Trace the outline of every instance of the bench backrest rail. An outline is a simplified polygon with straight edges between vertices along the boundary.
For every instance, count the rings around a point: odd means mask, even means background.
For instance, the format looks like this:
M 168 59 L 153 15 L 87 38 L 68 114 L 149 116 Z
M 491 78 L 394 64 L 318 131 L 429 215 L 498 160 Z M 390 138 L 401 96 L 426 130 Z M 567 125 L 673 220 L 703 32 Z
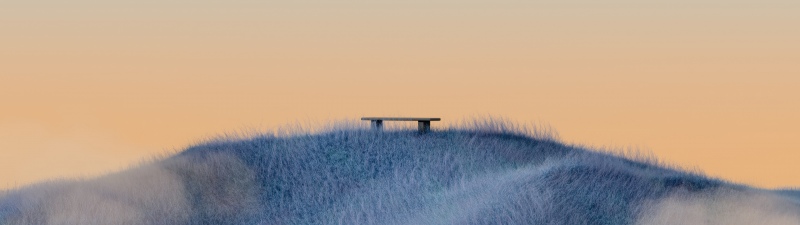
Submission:
M 362 117 L 361 120 L 371 120 L 371 127 L 375 130 L 380 131 L 383 127 L 383 121 L 418 121 L 418 129 L 420 134 L 428 133 L 430 130 L 430 121 L 438 121 L 442 120 L 439 118 L 415 117 Z

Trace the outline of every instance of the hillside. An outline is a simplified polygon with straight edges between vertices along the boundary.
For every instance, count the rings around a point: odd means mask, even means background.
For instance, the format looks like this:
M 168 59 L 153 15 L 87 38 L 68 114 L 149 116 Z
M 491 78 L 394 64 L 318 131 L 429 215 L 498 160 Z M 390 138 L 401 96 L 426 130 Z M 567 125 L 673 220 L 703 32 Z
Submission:
M 216 140 L 190 147 L 176 155 L 128 170 L 93 179 L 52 181 L 13 190 L 0 197 L 0 224 L 643 224 L 800 224 L 800 203 L 789 196 L 798 196 L 796 191 L 781 192 L 755 189 L 692 173 L 565 144 L 541 135 L 531 135 L 515 130 L 479 127 L 438 130 L 422 135 L 410 130 L 377 132 L 356 128 L 334 129 L 313 134 L 299 134 L 283 137 L 264 135 L 241 139 Z

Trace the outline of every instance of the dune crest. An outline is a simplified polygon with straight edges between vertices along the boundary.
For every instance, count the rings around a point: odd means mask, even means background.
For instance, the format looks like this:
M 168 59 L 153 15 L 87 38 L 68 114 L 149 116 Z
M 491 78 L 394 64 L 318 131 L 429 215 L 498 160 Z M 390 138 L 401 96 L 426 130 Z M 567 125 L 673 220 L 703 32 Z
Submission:
M 190 147 L 176 155 L 126 171 L 89 180 L 49 182 L 10 191 L 0 198 L 0 224 L 343 224 L 629 224 L 636 225 L 685 224 L 798 224 L 800 214 L 790 192 L 763 191 L 657 164 L 651 159 L 638 160 L 562 143 L 545 133 L 520 129 L 514 125 L 489 121 L 475 123 L 470 126 L 433 131 L 422 135 L 414 130 L 390 130 L 378 133 L 362 127 L 336 128 L 317 133 L 295 133 L 280 137 L 265 135 L 242 138 L 223 138 Z

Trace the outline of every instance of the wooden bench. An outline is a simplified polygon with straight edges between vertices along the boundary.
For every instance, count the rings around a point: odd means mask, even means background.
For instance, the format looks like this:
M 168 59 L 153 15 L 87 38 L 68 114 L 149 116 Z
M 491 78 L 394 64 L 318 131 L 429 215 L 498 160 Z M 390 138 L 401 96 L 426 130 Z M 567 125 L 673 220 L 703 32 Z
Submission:
M 419 133 L 423 134 L 430 131 L 430 121 L 440 121 L 440 118 L 427 118 L 405 117 L 362 117 L 361 120 L 371 120 L 371 126 L 373 130 L 382 130 L 383 125 L 383 121 L 417 121 L 418 125 Z

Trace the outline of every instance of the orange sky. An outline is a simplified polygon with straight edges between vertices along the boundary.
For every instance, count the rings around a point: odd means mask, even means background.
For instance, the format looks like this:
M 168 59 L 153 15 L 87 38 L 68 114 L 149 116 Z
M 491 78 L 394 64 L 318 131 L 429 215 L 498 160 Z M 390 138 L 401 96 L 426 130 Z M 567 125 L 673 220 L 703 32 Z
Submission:
M 492 114 L 523 122 L 544 122 L 557 129 L 565 141 L 597 146 L 636 147 L 648 150 L 666 162 L 702 170 L 710 175 L 762 187 L 799 187 L 800 123 L 800 2 L 771 0 L 761 1 L 612 1 L 600 4 L 593 1 L 396 1 L 299 1 L 283 3 L 237 0 L 230 1 L 146 0 L 98 1 L 14 0 L 0 2 L 0 189 L 14 187 L 44 179 L 95 175 L 120 169 L 150 157 L 166 154 L 216 134 L 251 128 L 268 129 L 298 121 L 319 121 L 377 115 L 440 116 L 444 123 L 476 115 Z

